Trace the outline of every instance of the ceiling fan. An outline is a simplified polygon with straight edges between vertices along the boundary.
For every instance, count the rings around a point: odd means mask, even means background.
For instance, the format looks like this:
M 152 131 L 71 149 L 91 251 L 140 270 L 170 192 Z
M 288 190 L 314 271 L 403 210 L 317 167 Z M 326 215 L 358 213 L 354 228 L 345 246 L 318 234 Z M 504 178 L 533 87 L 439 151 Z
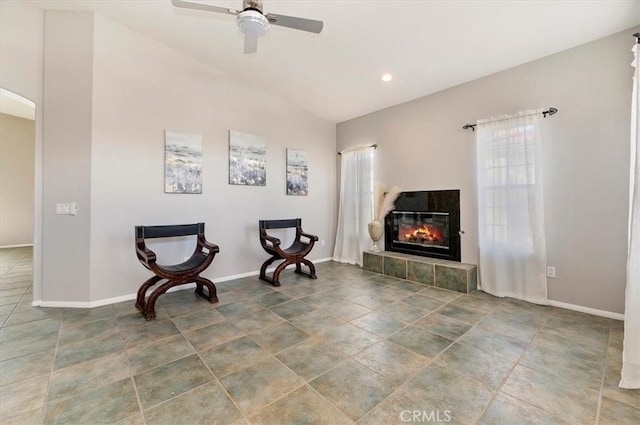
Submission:
M 263 13 L 262 0 L 243 0 L 242 10 L 240 10 L 200 3 L 180 0 L 171 0 L 172 4 L 176 7 L 222 13 L 236 15 L 236 23 L 240 31 L 245 35 L 244 46 L 244 54 L 257 52 L 257 43 L 258 37 L 262 36 L 268 32 L 271 24 L 314 33 L 321 33 L 323 26 L 323 22 L 315 20 L 276 14 Z

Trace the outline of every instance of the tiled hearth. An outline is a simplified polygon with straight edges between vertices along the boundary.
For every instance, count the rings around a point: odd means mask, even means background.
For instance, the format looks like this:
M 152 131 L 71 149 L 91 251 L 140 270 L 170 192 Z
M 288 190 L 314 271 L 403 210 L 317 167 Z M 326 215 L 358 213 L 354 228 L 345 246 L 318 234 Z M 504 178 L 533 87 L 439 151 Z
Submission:
M 363 255 L 363 262 L 365 270 L 432 286 L 464 293 L 469 293 L 477 289 L 477 266 L 469 264 L 386 251 L 381 252 L 365 251 Z

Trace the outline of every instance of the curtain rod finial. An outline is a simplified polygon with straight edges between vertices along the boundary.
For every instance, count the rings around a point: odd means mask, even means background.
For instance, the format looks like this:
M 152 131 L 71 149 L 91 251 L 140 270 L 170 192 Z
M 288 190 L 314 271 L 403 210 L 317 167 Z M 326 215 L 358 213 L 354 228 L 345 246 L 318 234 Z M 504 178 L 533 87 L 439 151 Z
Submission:
M 475 131 L 475 126 L 477 125 L 473 124 L 465 124 L 462 128 L 466 130 L 470 128 L 473 130 L 471 131 Z

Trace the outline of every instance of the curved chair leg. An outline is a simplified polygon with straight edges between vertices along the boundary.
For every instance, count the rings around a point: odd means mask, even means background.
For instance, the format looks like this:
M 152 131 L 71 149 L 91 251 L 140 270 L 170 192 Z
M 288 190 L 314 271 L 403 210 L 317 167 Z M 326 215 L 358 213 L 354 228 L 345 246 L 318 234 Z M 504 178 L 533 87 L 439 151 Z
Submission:
M 311 261 L 306 259 L 302 259 L 302 262 L 308 266 L 310 271 L 309 276 L 309 277 L 313 279 L 317 279 L 316 271 L 315 266 Z
M 137 295 L 136 303 L 135 305 L 146 317 L 146 302 L 145 299 L 147 290 L 164 278 L 157 276 L 153 276 L 143 283 L 139 289 Z
M 279 283 L 277 284 L 274 283 L 274 279 L 268 277 L 266 273 L 266 269 L 275 261 L 281 259 L 275 255 L 264 262 L 260 270 L 260 274 L 259 278 L 264 281 L 273 285 L 274 286 L 280 286 Z
M 295 272 L 299 274 L 304 275 L 312 279 L 317 279 L 316 271 L 315 270 L 315 266 L 312 262 L 304 258 L 299 260 L 300 261 L 296 263 L 296 268 Z M 300 266 L 302 262 L 303 263 L 309 268 L 309 272 L 307 272 L 303 271 Z
M 296 261 L 294 260 L 287 260 L 278 265 L 273 274 L 272 281 L 273 286 L 279 287 L 280 286 L 279 277 L 280 273 L 289 265 L 294 263 Z
M 155 304 L 159 296 L 163 295 L 169 288 L 185 283 L 180 281 L 169 280 L 152 291 L 142 311 L 147 321 L 154 320 L 156 316 L 155 309 Z
M 266 275 L 266 269 L 274 262 L 279 259 L 278 257 L 274 256 L 265 261 L 262 265 L 260 271 L 260 279 L 264 280 L 267 276 Z
M 216 288 L 214 284 L 208 279 L 198 276 L 194 278 L 197 286 L 195 292 L 196 294 L 205 299 L 211 303 L 217 303 L 218 301 Z M 206 286 L 208 290 L 208 297 L 204 292 L 203 287 Z

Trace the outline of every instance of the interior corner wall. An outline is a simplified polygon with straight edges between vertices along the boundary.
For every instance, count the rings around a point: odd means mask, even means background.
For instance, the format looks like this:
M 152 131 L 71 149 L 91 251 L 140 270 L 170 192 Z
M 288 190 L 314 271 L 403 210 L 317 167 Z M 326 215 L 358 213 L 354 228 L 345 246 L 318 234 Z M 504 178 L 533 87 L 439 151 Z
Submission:
M 0 114 L 0 247 L 27 245 L 33 244 L 34 182 L 35 132 L 35 121 L 6 114 Z
M 42 108 L 43 92 L 43 64 L 44 14 L 42 10 L 17 1 L 0 1 L 0 86 L 34 102 L 36 106 L 35 133 L 35 168 L 33 241 L 34 245 L 33 252 L 33 300 L 41 300 L 42 260 L 42 190 L 43 120 Z
M 317 243 L 309 258 L 318 259 L 331 257 L 335 227 L 335 124 L 319 118 L 260 90 L 246 85 L 194 59 L 115 22 L 96 15 L 94 37 L 93 122 L 91 161 L 91 299 L 95 301 L 122 297 L 136 292 L 139 285 L 151 275 L 135 257 L 134 226 L 206 222 L 206 238 L 220 246 L 220 252 L 204 275 L 215 280 L 257 271 L 268 255 L 261 249 L 258 236 L 258 220 L 302 217 L 304 230 L 318 235 L 326 244 Z M 164 130 L 202 134 L 203 150 L 203 194 L 164 194 Z M 267 185 L 262 187 L 229 185 L 229 129 L 263 135 L 267 140 Z M 286 196 L 286 148 L 304 149 L 309 153 L 309 196 Z M 180 261 L 193 250 L 193 245 L 165 243 L 163 262 Z M 251 57 L 246 57 L 247 66 L 251 66 Z
M 623 313 L 626 275 L 629 164 L 630 100 L 632 85 L 632 35 L 638 27 L 406 103 L 338 124 L 337 129 L 337 150 L 361 143 L 376 143 L 380 181 L 409 190 L 461 189 L 462 262 L 478 263 L 474 133 L 461 127 L 477 119 L 542 107 L 558 107 L 559 113 L 545 120 L 544 163 L 545 216 L 548 264 L 557 267 L 557 278 L 548 280 L 548 295 L 550 300 L 616 313 Z
M 43 302 L 87 302 L 90 298 L 90 201 L 92 113 L 93 37 L 93 13 L 46 10 L 45 16 L 44 69 L 44 174 L 43 223 Z M 78 203 L 78 215 L 56 215 L 56 203 Z

